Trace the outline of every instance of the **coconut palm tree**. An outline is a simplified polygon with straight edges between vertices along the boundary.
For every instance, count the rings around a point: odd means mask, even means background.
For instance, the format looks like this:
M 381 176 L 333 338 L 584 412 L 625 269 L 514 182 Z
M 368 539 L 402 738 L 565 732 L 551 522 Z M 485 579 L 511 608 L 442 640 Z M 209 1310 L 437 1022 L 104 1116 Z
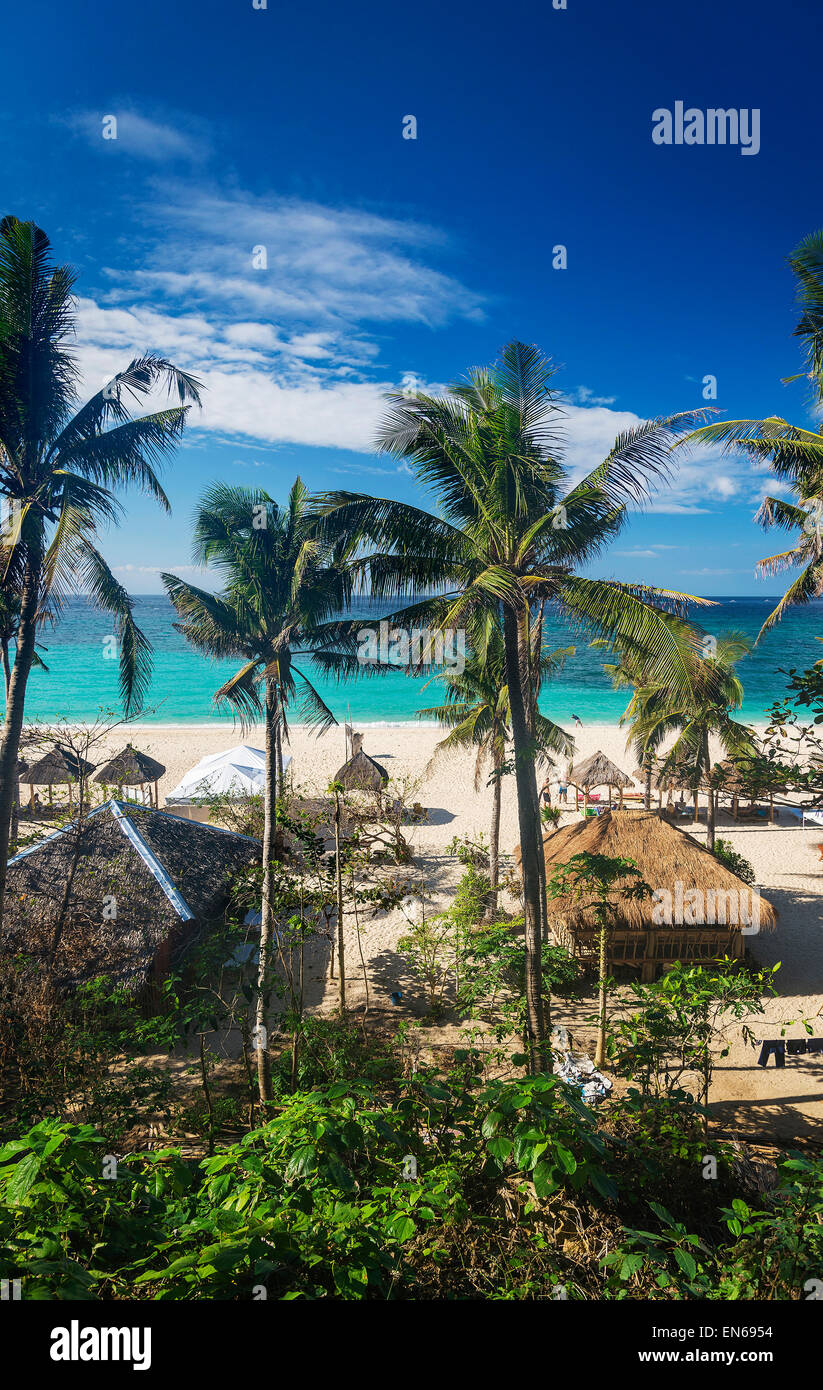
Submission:
M 445 686 L 445 703 L 416 711 L 419 717 L 435 719 L 451 732 L 437 744 L 436 754 L 444 754 L 456 749 L 476 748 L 475 789 L 479 790 L 484 769 L 491 764 L 492 805 L 489 860 L 490 890 L 486 916 L 491 920 L 496 913 L 498 902 L 500 816 L 506 745 L 510 738 L 510 706 L 505 674 L 505 657 L 502 632 L 496 616 L 487 612 L 477 616 L 471 636 L 471 650 L 463 671 L 443 671 L 435 679 Z M 531 729 L 539 760 L 549 758 L 552 753 L 571 756 L 574 740 L 537 708 L 536 701 L 531 716 Z M 552 653 L 540 652 L 534 688 L 543 678 L 550 679 L 573 649 L 563 649 Z
M 8 701 L 11 678 L 11 647 L 17 643 L 20 617 L 20 595 L 0 586 L 0 660 L 2 664 L 5 697 Z M 48 668 L 35 647 L 31 665 L 48 673 Z
M 591 644 L 593 648 L 608 652 L 615 658 L 611 661 L 604 661 L 604 670 L 610 677 L 615 689 L 632 688 L 631 699 L 619 722 L 622 727 L 626 726 L 642 728 L 642 717 L 647 704 L 651 697 L 660 686 L 653 683 L 648 673 L 642 651 L 613 649 L 611 644 L 596 638 Z M 633 731 L 627 740 L 626 748 L 632 747 L 644 775 L 644 809 L 650 810 L 652 801 L 652 777 L 655 759 L 653 740 L 643 738 Z
M 708 786 L 707 846 L 713 853 L 715 841 L 715 811 L 711 775 L 713 762 L 710 752 L 710 738 L 716 737 L 728 758 L 752 757 L 757 752 L 753 730 L 733 718 L 731 712 L 741 708 L 743 697 L 743 686 L 735 670 L 736 663 L 751 651 L 751 641 L 742 633 L 730 632 L 713 639 L 706 655 L 696 660 L 692 691 L 681 697 L 663 685 L 646 688 L 635 709 L 632 731 L 635 744 L 646 754 L 654 752 L 674 733 L 675 737 L 663 760 L 662 771 L 686 768 L 695 790 L 701 785 Z
M 256 1014 L 257 1068 L 261 1101 L 271 1100 L 271 1082 L 266 1039 L 265 1001 L 272 950 L 274 910 L 274 843 L 277 797 L 282 794 L 282 738 L 288 736 L 287 711 L 296 704 L 304 720 L 320 732 L 337 722 L 298 656 L 301 650 L 323 669 L 349 675 L 362 670 L 342 638 L 330 644 L 326 634 L 337 632 L 332 618 L 348 605 L 351 584 L 345 570 L 326 564 L 320 543 L 310 534 L 307 491 L 298 477 L 282 509 L 265 491 L 215 484 L 205 492 L 196 512 L 193 554 L 196 565 L 213 568 L 223 581 L 223 589 L 215 595 L 167 573 L 161 578 L 181 621 L 175 625 L 195 647 L 218 659 L 240 659 L 242 664 L 214 695 L 216 705 L 229 704 L 244 721 L 264 717 L 266 763 L 264 809 L 262 912 Z
M 17 763 L 28 678 L 35 661 L 37 632 L 49 613 L 58 615 L 67 596 L 81 591 L 112 617 L 119 639 L 121 695 L 127 713 L 139 707 L 150 675 L 150 647 L 134 618 L 132 599 L 110 570 L 97 545 L 99 528 L 118 520 L 122 511 L 112 489 L 136 484 L 168 510 L 169 504 L 157 478 L 156 466 L 170 453 L 182 433 L 189 403 L 198 401 L 198 382 L 159 356 L 137 358 L 78 410 L 76 396 L 79 374 L 69 346 L 75 323 L 74 274 L 68 267 L 53 265 L 49 239 L 37 225 L 6 216 L 0 223 L 0 489 L 5 525 L 0 555 L 0 584 L 19 600 L 15 632 L 15 659 L 11 670 L 0 748 L 0 914 L 2 909 Z M 129 408 L 158 387 L 175 391 L 179 405 L 134 419 Z
M 533 736 L 530 729 L 531 616 L 535 606 L 546 600 L 589 635 L 634 641 L 648 653 L 651 670 L 678 689 L 691 686 L 690 649 L 664 610 L 683 604 L 684 596 L 582 575 L 578 569 L 595 559 L 624 526 L 629 504 L 643 502 L 652 484 L 666 474 L 672 440 L 697 422 L 693 414 L 646 422 L 620 435 L 605 460 L 574 484 L 563 461 L 562 406 L 552 385 L 554 366 L 537 348 L 512 341 L 491 370 L 476 369 L 441 397 L 409 392 L 394 392 L 378 438 L 381 447 L 410 464 L 417 481 L 435 493 L 437 515 L 407 503 L 346 492 L 329 493 L 318 500 L 318 525 L 323 536 L 335 542 L 337 562 L 349 565 L 356 583 L 376 596 L 399 595 L 408 601 L 393 621 L 428 620 L 442 629 L 461 629 L 479 608 L 501 611 L 517 793 L 525 912 L 527 1033 L 532 1071 L 550 1065 L 541 980 L 541 940 L 546 911 Z
M 763 420 L 741 419 L 704 426 L 693 432 L 686 441 L 710 445 L 721 444 L 723 454 L 742 452 L 756 462 L 767 462 L 771 472 L 792 493 L 791 499 L 766 496 L 754 518 L 767 530 L 776 527 L 795 535 L 789 548 L 761 560 L 756 569 L 766 577 L 800 567 L 800 571 L 763 624 L 756 640 L 781 620 L 789 606 L 806 604 L 823 593 L 823 432 L 792 425 L 779 416 L 771 416 Z M 802 312 L 794 334 L 804 341 L 808 370 L 803 374 L 813 383 L 816 406 L 823 404 L 823 230 L 804 239 L 788 259 L 797 279 L 797 293 Z

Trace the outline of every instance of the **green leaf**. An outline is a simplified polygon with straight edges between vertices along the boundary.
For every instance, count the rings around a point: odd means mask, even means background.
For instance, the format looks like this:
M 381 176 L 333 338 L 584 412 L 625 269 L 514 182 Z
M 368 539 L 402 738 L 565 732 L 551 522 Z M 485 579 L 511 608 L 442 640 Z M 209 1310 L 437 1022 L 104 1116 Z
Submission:
M 386 1230 L 389 1237 L 398 1241 L 403 1242 L 408 1240 L 416 1234 L 416 1226 L 413 1220 L 407 1216 L 401 1215 L 396 1215 L 387 1222 Z
M 30 1152 L 16 1166 L 7 1189 L 9 1202 L 14 1205 L 20 1203 L 25 1197 L 36 1181 L 41 1167 L 41 1156 Z
M 532 1177 L 537 1195 L 543 1200 L 556 1190 L 557 1184 L 554 1177 L 554 1165 L 546 1161 L 542 1161 L 537 1164 L 532 1173 Z
M 690 1279 L 694 1278 L 697 1272 L 697 1266 L 693 1257 L 687 1252 L 678 1248 L 674 1248 L 673 1254 L 676 1261 L 680 1267 L 687 1275 Z

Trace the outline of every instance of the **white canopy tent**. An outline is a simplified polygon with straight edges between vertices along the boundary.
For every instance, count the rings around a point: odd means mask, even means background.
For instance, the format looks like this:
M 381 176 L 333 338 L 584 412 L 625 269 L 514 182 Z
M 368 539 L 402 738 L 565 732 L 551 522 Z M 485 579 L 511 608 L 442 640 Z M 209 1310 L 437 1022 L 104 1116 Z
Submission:
M 226 751 L 205 757 L 186 773 L 179 783 L 165 798 L 165 806 L 179 815 L 203 822 L 208 821 L 210 808 L 207 803 L 214 797 L 228 797 L 239 800 L 245 797 L 262 794 L 265 786 L 265 753 L 247 745 L 239 745 Z M 283 761 L 284 771 L 291 761 L 291 757 L 285 756 Z

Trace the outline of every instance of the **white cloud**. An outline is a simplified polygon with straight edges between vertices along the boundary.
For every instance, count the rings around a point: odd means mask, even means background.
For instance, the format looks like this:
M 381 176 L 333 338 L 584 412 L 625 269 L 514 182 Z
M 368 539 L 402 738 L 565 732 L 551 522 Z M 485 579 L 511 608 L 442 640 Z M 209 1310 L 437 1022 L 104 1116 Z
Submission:
M 138 112 L 130 104 L 114 101 L 102 111 L 76 111 L 67 118 L 67 123 L 72 130 L 86 139 L 89 144 L 112 156 L 121 152 L 156 163 L 185 162 L 197 162 L 205 158 L 209 151 L 208 141 L 202 128 L 189 117 L 175 112 L 163 120 L 154 119 Z M 104 138 L 104 123 L 108 121 L 107 130 L 111 131 L 110 117 L 116 118 L 116 138 Z
M 161 294 L 169 301 L 223 312 L 235 321 L 238 316 L 299 325 L 295 343 L 307 356 L 330 349 L 329 334 L 346 326 L 349 337 L 354 323 L 416 322 L 435 327 L 456 318 L 482 318 L 483 298 L 428 262 L 433 251 L 443 249 L 444 239 L 436 229 L 412 220 L 403 221 L 356 209 L 328 207 L 292 198 L 237 196 L 165 183 L 142 211 L 142 224 L 157 231 L 144 265 L 135 272 L 109 268 L 114 300 L 133 299 L 140 293 Z M 264 248 L 266 265 L 260 267 L 261 253 L 254 248 Z

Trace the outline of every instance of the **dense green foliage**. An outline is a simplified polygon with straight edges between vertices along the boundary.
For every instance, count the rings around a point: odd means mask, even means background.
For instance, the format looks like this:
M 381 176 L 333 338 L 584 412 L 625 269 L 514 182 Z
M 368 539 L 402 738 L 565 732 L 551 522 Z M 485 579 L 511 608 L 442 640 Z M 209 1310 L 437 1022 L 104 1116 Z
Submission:
M 23 1278 L 26 1298 L 419 1298 L 802 1298 L 804 1281 L 817 1275 L 823 1255 L 823 1166 L 798 1156 L 780 1165 L 779 1185 L 770 1196 L 743 1194 L 731 1160 L 717 1145 L 718 1176 L 707 1182 L 693 1115 L 687 1107 L 652 1107 L 637 1096 L 595 1117 L 554 1077 L 474 1085 L 460 1066 L 448 1079 L 429 1074 L 327 1084 L 285 1098 L 268 1122 L 205 1160 L 187 1162 L 173 1149 L 131 1154 L 106 1176 L 106 1144 L 93 1127 L 46 1120 L 0 1150 L 0 1276 Z

